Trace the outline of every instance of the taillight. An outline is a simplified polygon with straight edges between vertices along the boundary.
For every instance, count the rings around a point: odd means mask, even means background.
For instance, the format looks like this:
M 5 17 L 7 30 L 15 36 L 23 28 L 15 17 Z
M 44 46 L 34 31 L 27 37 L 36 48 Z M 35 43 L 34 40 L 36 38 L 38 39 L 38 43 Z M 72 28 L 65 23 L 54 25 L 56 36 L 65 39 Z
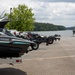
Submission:
M 16 62 L 22 62 L 22 60 L 16 60 Z
M 16 62 L 19 62 L 19 60 L 16 60 Z

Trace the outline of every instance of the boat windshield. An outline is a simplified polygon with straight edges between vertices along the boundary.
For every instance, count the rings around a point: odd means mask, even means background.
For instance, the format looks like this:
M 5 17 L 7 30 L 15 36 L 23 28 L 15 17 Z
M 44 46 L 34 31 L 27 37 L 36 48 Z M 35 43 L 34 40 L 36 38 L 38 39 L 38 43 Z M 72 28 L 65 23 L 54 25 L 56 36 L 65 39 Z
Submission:
M 8 36 L 13 36 L 10 32 L 10 31 L 4 28 L 0 28 L 0 32 L 1 32 Z

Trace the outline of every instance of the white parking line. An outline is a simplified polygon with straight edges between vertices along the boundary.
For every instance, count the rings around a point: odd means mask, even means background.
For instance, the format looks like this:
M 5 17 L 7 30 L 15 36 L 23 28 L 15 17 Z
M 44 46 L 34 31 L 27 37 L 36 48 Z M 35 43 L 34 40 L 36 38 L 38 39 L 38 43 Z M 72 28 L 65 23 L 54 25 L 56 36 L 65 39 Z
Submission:
M 44 58 L 38 58 L 26 59 L 22 59 L 25 60 L 45 60 L 56 59 L 60 59 L 67 58 L 71 57 L 71 58 L 75 57 L 75 55 L 71 55 L 73 56 L 64 56 L 56 57 Z

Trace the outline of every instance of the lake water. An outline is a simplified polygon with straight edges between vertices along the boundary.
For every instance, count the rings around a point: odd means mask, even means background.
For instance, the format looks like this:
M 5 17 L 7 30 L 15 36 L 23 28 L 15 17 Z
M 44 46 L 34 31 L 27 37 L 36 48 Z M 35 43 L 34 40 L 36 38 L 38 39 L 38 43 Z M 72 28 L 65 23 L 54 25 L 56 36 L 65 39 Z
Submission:
M 46 36 L 58 34 L 62 36 L 63 37 L 72 37 L 73 35 L 73 34 L 72 30 L 66 30 L 62 31 L 36 31 L 33 33 L 37 33 L 41 35 L 46 35 Z

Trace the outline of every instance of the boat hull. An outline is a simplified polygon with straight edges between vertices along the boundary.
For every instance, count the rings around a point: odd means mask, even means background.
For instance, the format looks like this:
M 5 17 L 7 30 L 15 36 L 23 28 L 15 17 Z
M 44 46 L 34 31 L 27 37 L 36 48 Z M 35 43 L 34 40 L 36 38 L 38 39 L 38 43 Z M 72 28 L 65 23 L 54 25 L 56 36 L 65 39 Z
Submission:
M 0 58 L 7 57 L 20 57 L 25 53 L 26 53 L 29 46 L 29 44 L 21 44 L 9 43 L 0 43 Z

